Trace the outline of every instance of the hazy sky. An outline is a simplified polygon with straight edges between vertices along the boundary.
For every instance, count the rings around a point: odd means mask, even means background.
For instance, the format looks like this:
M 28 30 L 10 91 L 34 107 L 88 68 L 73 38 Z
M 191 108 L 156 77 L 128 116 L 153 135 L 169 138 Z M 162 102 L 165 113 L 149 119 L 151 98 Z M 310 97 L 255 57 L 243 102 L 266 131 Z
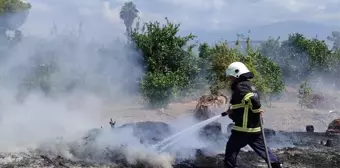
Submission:
M 340 0 L 134 0 L 140 12 L 141 19 L 145 21 L 152 20 L 156 20 L 163 21 L 166 16 L 173 21 L 182 22 L 182 29 L 189 30 L 214 30 L 218 29 L 231 30 L 244 26 L 249 27 L 266 24 L 278 21 L 295 20 L 300 20 L 316 22 L 326 24 L 340 24 Z M 32 3 L 33 7 L 27 23 L 21 28 L 32 33 L 39 31 L 40 32 L 46 31 L 46 26 L 51 27 L 53 22 L 62 27 L 74 25 L 81 20 L 88 25 L 87 28 L 91 26 L 95 29 L 111 29 L 120 32 L 124 32 L 124 25 L 118 15 L 121 5 L 128 0 L 25 0 Z M 41 30 L 37 30 L 37 24 L 39 28 L 44 28 Z

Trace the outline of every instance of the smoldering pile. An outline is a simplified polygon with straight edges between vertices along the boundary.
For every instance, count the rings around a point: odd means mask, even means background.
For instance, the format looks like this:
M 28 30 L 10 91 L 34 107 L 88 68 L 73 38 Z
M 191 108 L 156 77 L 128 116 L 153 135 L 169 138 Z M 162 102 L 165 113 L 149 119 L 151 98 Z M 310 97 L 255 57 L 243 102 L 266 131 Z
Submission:
M 4 153 L 0 154 L 0 166 L 3 167 L 100 167 L 112 167 L 116 168 L 123 167 L 154 167 L 165 168 L 176 167 L 186 168 L 197 167 L 214 168 L 223 167 L 223 154 L 210 153 L 204 148 L 191 149 L 194 153 L 193 157 L 184 158 L 174 157 L 179 152 L 170 149 L 165 153 L 158 153 L 155 150 L 148 148 L 151 144 L 155 144 L 173 133 L 172 129 L 168 124 L 160 122 L 141 122 L 128 124 L 112 129 L 97 129 L 91 130 L 80 142 L 64 143 L 59 143 L 57 146 L 53 145 L 45 145 L 38 149 L 20 153 Z M 306 132 L 277 132 L 268 128 L 266 132 L 270 146 L 283 147 L 280 149 L 275 149 L 276 153 L 283 159 L 285 166 L 293 168 L 304 167 L 340 167 L 340 151 L 339 144 L 340 141 L 338 136 L 326 136 L 322 133 Z M 241 151 L 238 161 L 241 167 L 247 168 L 266 167 L 266 164 L 252 151 Z M 221 139 L 225 144 L 228 135 L 224 135 L 219 128 L 212 126 L 208 126 L 207 128 L 200 131 L 213 131 L 209 133 L 200 135 L 210 135 L 215 138 Z M 126 134 L 129 129 L 134 136 L 127 139 L 122 139 Z M 104 139 L 99 135 L 109 133 L 105 131 L 108 131 L 114 136 Z M 224 144 L 213 144 L 221 148 L 220 153 L 223 153 Z M 128 145 L 128 142 L 135 141 L 131 144 L 140 144 L 135 146 Z M 292 147 L 284 146 L 288 142 Z M 214 143 L 216 139 L 210 139 Z M 112 145 L 108 146 L 110 141 Z M 328 145 L 324 144 L 328 141 Z M 215 134 L 214 137 L 211 133 Z M 209 141 L 209 138 L 205 140 Z

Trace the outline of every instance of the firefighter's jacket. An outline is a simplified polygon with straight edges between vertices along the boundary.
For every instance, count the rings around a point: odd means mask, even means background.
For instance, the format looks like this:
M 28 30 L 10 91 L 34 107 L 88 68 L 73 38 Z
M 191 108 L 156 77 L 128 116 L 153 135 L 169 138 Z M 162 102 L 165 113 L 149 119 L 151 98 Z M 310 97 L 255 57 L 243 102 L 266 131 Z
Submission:
M 259 108 L 260 110 L 261 106 L 259 94 L 248 78 L 242 77 L 244 78 L 240 78 L 233 82 L 231 89 L 232 91 L 232 96 L 230 101 L 232 112 L 229 117 L 236 123 L 232 129 L 236 131 L 252 133 L 256 133 L 261 132 L 260 114 Z

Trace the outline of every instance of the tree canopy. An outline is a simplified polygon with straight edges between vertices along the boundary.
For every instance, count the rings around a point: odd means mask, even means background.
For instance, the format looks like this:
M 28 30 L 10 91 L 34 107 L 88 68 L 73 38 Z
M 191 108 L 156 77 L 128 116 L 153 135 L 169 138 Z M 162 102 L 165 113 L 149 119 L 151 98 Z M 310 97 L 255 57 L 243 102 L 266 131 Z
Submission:
M 196 45 L 189 45 L 190 40 L 194 40 L 195 36 L 191 34 L 184 36 L 178 36 L 180 24 L 175 24 L 171 22 L 166 18 L 166 23 L 162 25 L 158 22 L 147 22 L 141 30 L 137 30 L 133 32 L 131 40 L 136 44 L 136 48 L 142 52 L 144 59 L 144 66 L 146 70 L 146 75 L 143 79 L 141 88 L 144 96 L 152 105 L 161 106 L 166 106 L 170 99 L 178 96 L 182 96 L 188 94 L 192 88 L 200 89 L 197 84 L 203 77 L 210 86 L 211 92 L 215 92 L 229 87 L 230 83 L 225 75 L 225 71 L 228 65 L 235 61 L 243 61 L 255 75 L 254 84 L 263 95 L 271 95 L 280 92 L 284 87 L 283 78 L 280 67 L 275 63 L 258 51 L 254 51 L 250 46 L 251 40 L 247 39 L 248 46 L 246 55 L 239 52 L 237 48 L 232 48 L 228 46 L 227 42 L 221 42 L 211 45 L 205 43 L 199 44 L 198 49 L 199 51 L 197 56 L 192 50 Z
M 144 59 L 143 63 L 146 73 L 141 82 L 141 91 L 145 99 L 152 105 L 158 107 L 163 106 L 167 106 L 170 100 L 179 96 L 184 96 L 201 89 L 208 85 L 211 92 L 215 93 L 222 89 L 228 89 L 230 83 L 225 75 L 225 71 L 228 65 L 235 61 L 241 61 L 250 69 L 255 76 L 252 80 L 255 86 L 261 93 L 264 99 L 271 102 L 272 97 L 283 92 L 286 82 L 295 82 L 299 83 L 307 79 L 310 75 L 324 74 L 333 79 L 333 82 L 339 84 L 340 78 L 337 74 L 340 69 L 336 67 L 340 62 L 340 53 L 338 48 L 339 36 L 339 32 L 334 32 L 327 38 L 334 43 L 333 49 L 330 50 L 325 41 L 314 38 L 308 38 L 303 35 L 298 33 L 290 34 L 288 39 L 283 41 L 269 37 L 267 41 L 263 42 L 258 49 L 251 48 L 251 37 L 246 37 L 246 53 L 239 50 L 239 41 L 236 41 L 236 47 L 230 47 L 226 41 L 220 41 L 211 45 L 205 42 L 195 45 L 188 45 L 197 37 L 191 33 L 186 36 L 177 35 L 180 29 L 180 24 L 176 24 L 165 18 L 165 24 L 161 24 L 157 21 L 144 23 L 142 29 L 136 28 L 131 34 L 130 40 L 134 43 L 137 50 L 141 51 Z M 127 31 L 132 30 L 129 26 L 132 26 L 134 18 L 138 17 L 138 11 L 132 1 L 128 2 L 123 5 L 120 15 L 125 22 L 126 18 L 122 17 L 123 13 L 132 13 L 130 21 L 127 27 Z M 198 53 L 192 51 L 197 47 Z
M 122 5 L 121 10 L 119 14 L 120 17 L 124 22 L 126 29 L 128 37 L 129 37 L 132 31 L 132 27 L 134 20 L 138 17 L 139 11 L 136 7 L 136 5 L 131 1 L 129 2 L 125 2 L 123 6 Z
M 147 73 L 142 83 L 142 92 L 150 102 L 154 105 L 159 101 L 161 105 L 167 104 L 168 100 L 174 95 L 181 94 L 180 91 L 187 89 L 192 85 L 197 76 L 199 71 L 198 67 L 197 60 L 192 51 L 193 46 L 188 46 L 188 42 L 196 37 L 191 34 L 187 36 L 183 37 L 177 35 L 180 24 L 174 24 L 166 19 L 167 24 L 162 25 L 158 22 L 153 22 L 145 23 L 142 30 L 135 30 L 132 34 L 131 40 L 135 42 L 136 46 L 143 54 L 145 68 Z
M 4 13 L 11 12 L 15 12 L 25 10 L 31 8 L 31 7 L 30 3 L 26 3 L 20 0 L 1 0 L 0 3 L 0 15 Z
M 139 21 L 134 28 L 133 24 L 138 17 L 139 11 L 133 2 L 126 2 L 122 7 L 119 15 L 125 24 L 129 42 L 127 45 L 140 52 L 143 57 L 142 61 L 138 61 L 139 65 L 144 68 L 145 72 L 144 76 L 139 81 L 142 95 L 152 107 L 166 107 L 172 99 L 183 97 L 204 89 L 209 88 L 211 92 L 215 93 L 220 90 L 229 88 L 230 82 L 225 75 L 225 71 L 228 65 L 235 61 L 240 61 L 246 64 L 246 65 L 255 76 L 252 80 L 255 86 L 261 93 L 261 97 L 271 102 L 273 96 L 281 93 L 284 89 L 286 83 L 294 82 L 299 84 L 311 77 L 309 76 L 330 78 L 333 85 L 339 86 L 340 82 L 340 70 L 338 66 L 340 63 L 340 34 L 338 31 L 330 32 L 328 39 L 333 43 L 333 47 L 329 47 L 325 41 L 315 38 L 310 38 L 298 33 L 292 34 L 285 40 L 270 37 L 257 48 L 251 47 L 252 42 L 250 37 L 246 37 L 246 51 L 241 53 L 239 40 L 235 41 L 236 47 L 230 47 L 227 41 L 219 41 L 214 44 L 209 44 L 203 41 L 199 43 L 195 43 L 196 36 L 193 34 L 188 34 L 184 36 L 179 35 L 181 25 L 170 21 L 166 17 L 164 25 L 157 21 L 143 23 L 139 28 Z M 18 0 L 4 0 L 0 2 L 0 13 L 16 11 L 29 8 L 31 6 Z M 40 76 L 50 76 L 52 64 L 51 66 L 41 67 L 36 70 L 37 75 L 32 75 L 36 80 L 29 82 L 32 86 L 43 85 L 47 93 L 52 84 L 47 81 L 41 80 Z M 196 53 L 194 49 L 198 49 Z M 46 77 L 43 79 L 50 79 Z

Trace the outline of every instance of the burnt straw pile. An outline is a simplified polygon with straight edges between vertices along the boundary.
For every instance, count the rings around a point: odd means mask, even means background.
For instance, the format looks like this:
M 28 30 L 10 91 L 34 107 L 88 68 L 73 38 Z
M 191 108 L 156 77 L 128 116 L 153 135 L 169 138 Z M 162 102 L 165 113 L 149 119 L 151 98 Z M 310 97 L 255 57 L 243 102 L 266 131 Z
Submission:
M 152 144 L 159 142 L 175 132 L 170 125 L 160 122 L 138 122 L 124 125 L 116 128 L 112 122 L 112 129 L 97 129 L 91 130 L 80 142 L 65 143 L 54 148 L 43 147 L 26 152 L 18 153 L 0 153 L 0 168 L 25 167 L 65 167 L 109 167 L 118 168 L 123 167 L 140 168 L 147 167 L 168 168 L 172 167 L 179 168 L 192 168 L 196 167 L 207 168 L 216 168 L 223 167 L 223 154 L 224 144 L 227 140 L 228 134 L 223 134 L 219 125 L 210 125 L 200 130 L 199 136 L 205 136 L 204 141 L 210 141 L 209 145 L 201 148 L 191 149 L 172 150 L 171 147 L 165 153 L 157 153 L 157 150 L 151 148 Z M 267 129 L 266 134 L 270 145 L 277 148 L 275 151 L 284 162 L 285 167 L 295 168 L 304 167 L 312 168 L 315 167 L 340 167 L 340 141 L 338 135 L 326 135 L 325 133 L 307 132 L 278 132 L 273 130 Z M 265 162 L 256 155 L 252 150 L 240 152 L 238 160 L 240 167 L 249 168 L 266 167 Z M 178 153 L 184 150 L 189 150 L 193 151 L 191 157 L 180 157 Z M 207 152 L 212 144 L 220 148 L 219 153 Z M 130 131 L 132 136 L 127 139 L 120 138 Z M 103 139 L 103 135 L 108 133 L 114 136 Z M 132 146 L 127 143 L 135 140 L 134 144 L 141 144 Z M 115 139 L 121 139 L 119 143 Z

